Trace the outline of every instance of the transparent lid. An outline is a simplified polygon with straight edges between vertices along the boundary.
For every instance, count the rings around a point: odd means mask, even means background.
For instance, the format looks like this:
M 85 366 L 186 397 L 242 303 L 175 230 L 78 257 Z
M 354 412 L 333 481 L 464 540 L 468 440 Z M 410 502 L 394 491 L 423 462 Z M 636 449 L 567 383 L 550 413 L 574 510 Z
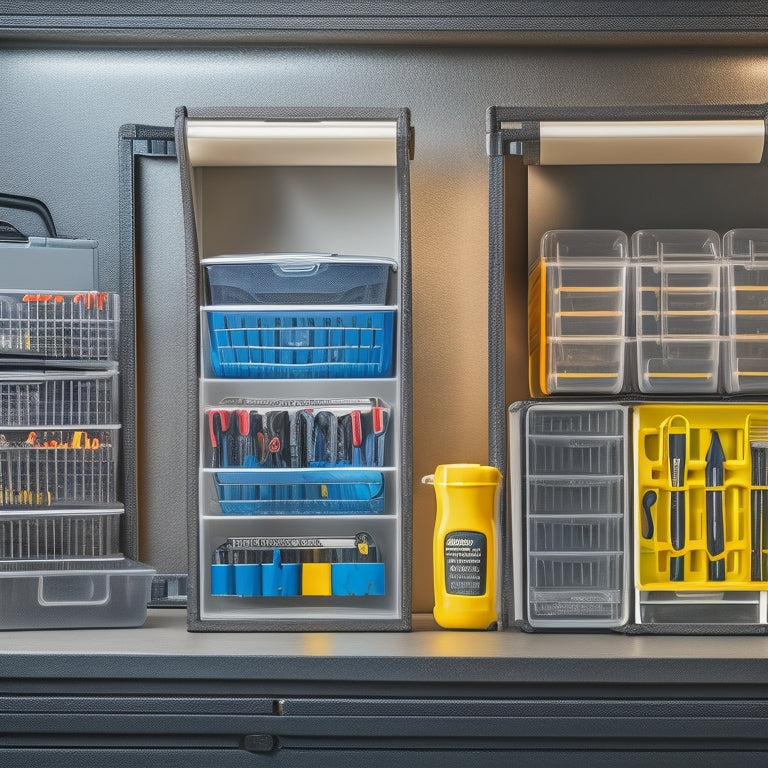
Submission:
M 762 267 L 768 263 L 768 229 L 754 228 L 732 229 L 723 236 L 723 255 L 725 259 L 755 262 L 760 262 Z
M 631 251 L 633 259 L 644 260 L 689 261 L 718 260 L 721 256 L 719 235 L 715 231 L 700 229 L 653 229 L 636 231 L 631 239 Z
M 299 268 L 303 265 L 313 265 L 323 263 L 338 264 L 375 264 L 388 266 L 396 270 L 398 265 L 397 260 L 391 257 L 383 256 L 308 252 L 304 253 L 290 252 L 277 252 L 273 253 L 258 253 L 234 255 L 223 255 L 202 259 L 200 263 L 204 266 L 256 264 L 277 264 Z
M 623 232 L 616 230 L 551 230 L 544 234 L 541 241 L 541 257 L 547 261 L 554 262 L 570 260 L 583 262 L 613 260 L 624 260 L 628 258 L 629 249 L 627 236 Z

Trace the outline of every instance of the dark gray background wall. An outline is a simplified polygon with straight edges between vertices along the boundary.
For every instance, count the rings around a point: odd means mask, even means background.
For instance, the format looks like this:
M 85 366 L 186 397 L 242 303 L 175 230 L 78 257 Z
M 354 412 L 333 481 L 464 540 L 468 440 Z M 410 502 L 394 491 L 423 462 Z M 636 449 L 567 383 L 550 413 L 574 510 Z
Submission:
M 74 44 L 54 35 L 42 45 L 9 39 L 0 41 L 0 86 L 4 102 L 0 117 L 0 186 L 3 190 L 42 198 L 49 204 L 60 232 L 99 240 L 105 288 L 116 289 L 118 236 L 117 135 L 123 123 L 172 125 L 175 106 L 409 106 L 416 131 L 416 155 L 412 167 L 412 210 L 414 301 L 414 476 L 417 480 L 445 461 L 487 461 L 487 313 L 488 199 L 485 112 L 489 105 L 568 105 L 768 102 L 768 48 L 622 48 L 407 44 L 407 35 L 392 45 L 259 44 L 255 42 L 192 48 L 188 40 L 178 45 L 137 43 L 132 38 Z M 181 345 L 175 344 L 183 304 L 181 227 L 178 181 L 174 164 L 162 161 L 140 176 L 146 203 L 141 213 L 139 245 L 140 306 L 139 397 L 141 556 L 164 571 L 186 570 L 183 434 L 184 379 Z M 434 511 L 433 492 L 417 483 L 414 489 L 414 609 L 431 611 L 431 533 Z M 509 307 L 513 318 L 509 366 L 512 397 L 526 397 L 524 271 L 521 264 L 519 306 Z M 536 199 L 547 205 L 547 190 Z

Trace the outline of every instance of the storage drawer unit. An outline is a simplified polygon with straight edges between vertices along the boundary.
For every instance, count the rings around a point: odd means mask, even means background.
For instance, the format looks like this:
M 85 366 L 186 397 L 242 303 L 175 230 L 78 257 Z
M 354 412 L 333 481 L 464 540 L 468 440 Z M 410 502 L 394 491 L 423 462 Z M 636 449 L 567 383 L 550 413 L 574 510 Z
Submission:
M 509 523 L 515 567 L 514 621 L 529 628 L 592 629 L 601 627 L 630 632 L 767 632 L 768 560 L 768 409 L 761 403 L 644 402 L 632 404 L 558 401 L 554 400 L 521 402 L 510 407 L 510 475 L 524 467 L 521 485 L 510 494 Z M 556 457 L 559 472 L 547 471 L 550 462 L 541 463 L 541 445 L 560 444 Z
M 323 114 L 234 110 L 228 113 L 179 109 L 177 127 L 190 280 L 190 310 L 195 316 L 199 400 L 189 408 L 195 443 L 190 446 L 190 471 L 199 478 L 190 492 L 190 548 L 189 627 L 193 630 L 402 630 L 410 628 L 410 421 L 411 375 L 408 169 L 410 133 L 408 111 L 362 113 L 337 119 Z

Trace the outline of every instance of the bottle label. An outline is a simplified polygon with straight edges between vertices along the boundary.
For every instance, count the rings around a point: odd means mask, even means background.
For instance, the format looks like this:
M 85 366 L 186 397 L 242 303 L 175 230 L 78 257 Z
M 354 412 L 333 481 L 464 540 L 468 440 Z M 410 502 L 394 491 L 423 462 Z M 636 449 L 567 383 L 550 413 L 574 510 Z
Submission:
M 486 592 L 487 547 L 486 536 L 482 533 L 475 531 L 454 531 L 446 535 L 444 542 L 445 582 L 446 590 L 448 594 L 467 596 L 481 596 Z

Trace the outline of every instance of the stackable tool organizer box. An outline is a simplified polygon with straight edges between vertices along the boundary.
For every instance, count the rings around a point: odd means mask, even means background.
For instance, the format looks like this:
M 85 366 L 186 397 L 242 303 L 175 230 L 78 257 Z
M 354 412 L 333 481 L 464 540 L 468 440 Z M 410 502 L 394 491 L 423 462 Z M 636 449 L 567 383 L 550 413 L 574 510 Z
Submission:
M 0 194 L 0 208 L 9 208 L 15 219 L 31 213 L 46 225 L 46 236 L 24 235 L 17 226 L 4 221 L 0 252 L 3 267 L 0 282 L 0 629 L 32 629 L 135 626 L 144 624 L 154 569 L 127 557 L 135 540 L 135 510 L 127 511 L 123 503 L 118 355 L 120 300 L 118 294 L 98 290 L 98 244 L 94 241 L 57 237 L 50 213 L 42 202 Z
M 765 633 L 768 629 L 768 402 L 768 231 L 764 211 L 751 200 L 765 176 L 765 106 L 740 106 L 627 109 L 489 109 L 488 118 L 490 169 L 490 436 L 493 461 L 507 470 L 503 625 L 533 630 L 609 630 L 631 633 Z M 509 333 L 511 292 L 503 274 L 511 267 L 528 270 L 528 388 L 531 399 L 511 398 L 507 350 L 524 340 Z
M 188 626 L 193 631 L 406 630 L 410 628 L 411 454 L 411 364 L 409 182 L 411 132 L 407 110 L 342 113 L 314 111 L 178 109 L 176 143 L 181 177 L 187 259 L 190 371 L 189 433 L 189 551 Z

